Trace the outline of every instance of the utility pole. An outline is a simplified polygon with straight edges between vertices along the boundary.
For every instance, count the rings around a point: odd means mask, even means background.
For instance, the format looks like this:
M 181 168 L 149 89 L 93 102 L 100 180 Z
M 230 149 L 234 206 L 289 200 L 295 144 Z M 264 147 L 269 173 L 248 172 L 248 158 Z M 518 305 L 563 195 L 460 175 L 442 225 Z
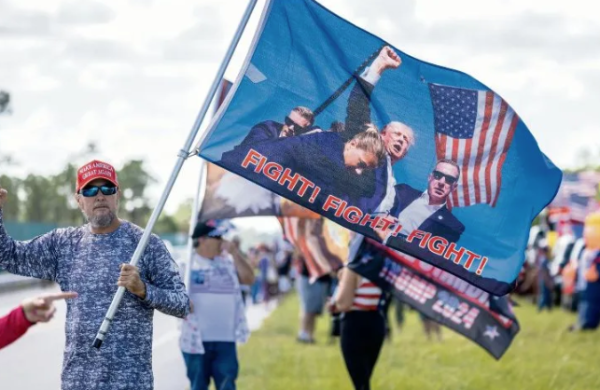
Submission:
M 4 114 L 5 113 L 9 114 L 12 112 L 10 106 L 10 95 L 7 91 L 0 90 L 0 114 Z

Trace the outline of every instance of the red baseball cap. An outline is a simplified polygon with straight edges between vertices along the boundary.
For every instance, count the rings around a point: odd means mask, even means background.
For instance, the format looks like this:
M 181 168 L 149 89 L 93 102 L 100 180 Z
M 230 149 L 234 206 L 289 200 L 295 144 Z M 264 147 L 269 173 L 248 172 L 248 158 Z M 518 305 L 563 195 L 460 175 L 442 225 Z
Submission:
M 76 192 L 78 192 L 89 183 L 97 179 L 104 179 L 112 183 L 116 186 L 119 186 L 116 172 L 113 166 L 107 163 L 98 160 L 94 160 L 79 168 L 77 172 Z

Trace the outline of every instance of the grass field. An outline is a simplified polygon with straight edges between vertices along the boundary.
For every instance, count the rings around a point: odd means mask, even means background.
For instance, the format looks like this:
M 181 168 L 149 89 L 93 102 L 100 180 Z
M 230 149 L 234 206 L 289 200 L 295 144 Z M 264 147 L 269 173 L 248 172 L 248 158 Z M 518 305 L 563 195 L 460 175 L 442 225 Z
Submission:
M 574 320 L 575 316 L 558 310 L 539 314 L 529 302 L 523 302 L 516 310 L 522 329 L 502 359 L 498 362 L 472 342 L 447 329 L 443 330 L 444 342 L 428 342 L 422 330 L 418 315 L 409 311 L 403 331 L 394 332 L 391 343 L 385 342 L 372 380 L 372 388 L 386 390 L 422 390 L 427 389 L 468 390 L 547 390 L 551 389 L 588 390 L 600 389 L 600 333 L 571 334 L 565 330 Z M 238 389 L 283 390 L 352 389 L 337 342 L 332 345 L 327 344 L 328 317 L 322 317 L 318 324 L 317 341 L 316 345 L 300 345 L 295 340 L 298 325 L 299 311 L 297 296 L 288 296 L 265 322 L 262 328 L 251 336 L 250 341 L 239 349 L 240 375 L 238 382 Z

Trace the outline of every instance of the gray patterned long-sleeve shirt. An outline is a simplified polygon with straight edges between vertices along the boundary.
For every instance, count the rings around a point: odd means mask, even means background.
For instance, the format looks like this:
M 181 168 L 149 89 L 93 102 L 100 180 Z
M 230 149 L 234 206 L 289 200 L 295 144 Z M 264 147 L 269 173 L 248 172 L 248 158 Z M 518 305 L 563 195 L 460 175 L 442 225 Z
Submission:
M 130 260 L 143 233 L 142 229 L 124 220 L 116 231 L 108 234 L 93 234 L 88 225 L 76 228 L 57 229 L 26 242 L 14 241 L 5 231 L 0 208 L 0 267 L 15 274 L 56 281 L 63 291 L 76 291 L 79 298 L 67 301 L 66 340 L 63 364 L 62 390 L 145 390 L 153 388 L 152 357 L 153 313 L 155 309 L 174 316 L 183 317 L 189 313 L 189 299 L 175 262 L 158 236 L 152 235 L 142 257 L 138 263 L 141 278 L 146 285 L 146 296 L 143 300 L 127 291 L 124 296 L 101 348 L 92 348 L 93 341 L 116 291 L 121 264 Z

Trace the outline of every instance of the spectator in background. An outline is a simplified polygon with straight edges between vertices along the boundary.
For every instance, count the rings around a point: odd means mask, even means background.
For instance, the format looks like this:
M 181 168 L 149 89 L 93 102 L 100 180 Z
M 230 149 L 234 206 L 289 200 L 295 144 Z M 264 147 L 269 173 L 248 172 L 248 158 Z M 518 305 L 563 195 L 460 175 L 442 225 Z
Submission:
M 4 348 L 18 339 L 25 334 L 30 327 L 37 323 L 44 323 L 51 320 L 56 310 L 53 302 L 57 300 L 77 298 L 77 294 L 73 292 L 45 294 L 38 297 L 25 299 L 22 304 L 13 310 L 7 315 L 0 318 L 0 349 Z
M 265 243 L 258 245 L 258 257 L 259 259 L 258 266 L 262 283 L 262 288 L 263 304 L 268 305 L 271 300 L 277 296 L 278 292 L 278 278 L 277 267 L 273 252 Z
M 538 310 L 541 311 L 545 309 L 551 310 L 553 305 L 552 294 L 554 287 L 553 279 L 550 273 L 550 249 L 545 240 L 541 241 L 537 250 L 536 262 L 538 282 L 539 287 L 538 290 Z
M 394 312 L 395 314 L 395 321 L 398 331 L 401 331 L 404 324 L 405 318 L 405 306 L 404 302 L 399 299 L 395 294 L 392 298 L 395 310 Z
M 248 254 L 248 258 L 249 262 L 253 269 L 254 277 L 254 281 L 251 285 L 250 290 L 250 294 L 253 304 L 257 304 L 261 297 L 261 292 L 262 282 L 258 266 L 259 260 L 259 254 L 258 249 L 253 247 L 249 249 Z
M 284 242 L 282 248 L 278 251 L 276 260 L 277 264 L 278 280 L 278 289 L 280 294 L 285 294 L 290 290 L 292 286 L 291 284 L 290 273 L 292 265 L 293 247 L 288 243 Z
M 341 349 L 346 366 L 354 386 L 355 390 L 369 390 L 371 377 L 381 349 L 385 335 L 385 320 L 383 310 L 385 304 L 381 289 L 367 279 L 357 274 L 352 270 L 345 268 L 339 272 L 340 283 L 332 304 L 332 312 L 342 312 L 340 331 Z
M 196 226 L 192 235 L 193 243 L 196 251 L 191 261 L 189 294 L 194 310 L 183 322 L 180 343 L 187 370 L 187 375 L 191 383 L 191 390 L 208 390 L 212 378 L 218 390 L 235 390 L 239 369 L 236 346 L 236 342 L 245 342 L 249 336 L 249 330 L 246 319 L 245 310 L 241 295 L 240 284 L 253 284 L 254 274 L 251 266 L 235 244 L 223 240 L 223 235 L 228 232 L 229 226 L 221 221 L 209 220 Z
M 239 237 L 234 237 L 231 241 L 232 246 L 236 248 L 237 248 L 238 252 L 239 252 L 240 256 L 245 257 L 247 263 L 251 265 L 250 257 L 249 259 L 241 248 L 241 241 Z M 241 284 L 240 286 L 242 298 L 245 306 L 247 301 L 248 296 L 251 292 L 251 286 L 253 283 L 249 284 Z
M 570 331 L 591 330 L 597 329 L 600 324 L 600 251 L 586 248 L 583 251 L 577 265 L 577 283 L 576 287 L 578 296 L 578 319 L 577 323 L 569 328 Z
M 434 334 L 439 342 L 443 341 L 442 333 L 440 324 L 421 313 L 418 313 L 423 326 L 424 331 L 428 340 L 431 341 Z
M 315 342 L 314 335 L 316 324 L 316 318 L 321 315 L 325 306 L 331 281 L 330 275 L 324 275 L 314 281 L 310 282 L 310 274 L 304 257 L 298 252 L 296 252 L 297 263 L 300 269 L 298 271 L 297 288 L 299 293 L 301 304 L 301 319 L 300 330 L 297 337 L 298 342 L 311 344 Z
M 562 279 L 562 288 L 563 306 L 573 313 L 577 311 L 579 296 L 577 289 L 577 276 L 579 264 L 582 255 L 585 249 L 584 239 L 582 238 L 576 240 L 570 254 L 568 260 L 564 265 L 560 267 L 560 271 Z

